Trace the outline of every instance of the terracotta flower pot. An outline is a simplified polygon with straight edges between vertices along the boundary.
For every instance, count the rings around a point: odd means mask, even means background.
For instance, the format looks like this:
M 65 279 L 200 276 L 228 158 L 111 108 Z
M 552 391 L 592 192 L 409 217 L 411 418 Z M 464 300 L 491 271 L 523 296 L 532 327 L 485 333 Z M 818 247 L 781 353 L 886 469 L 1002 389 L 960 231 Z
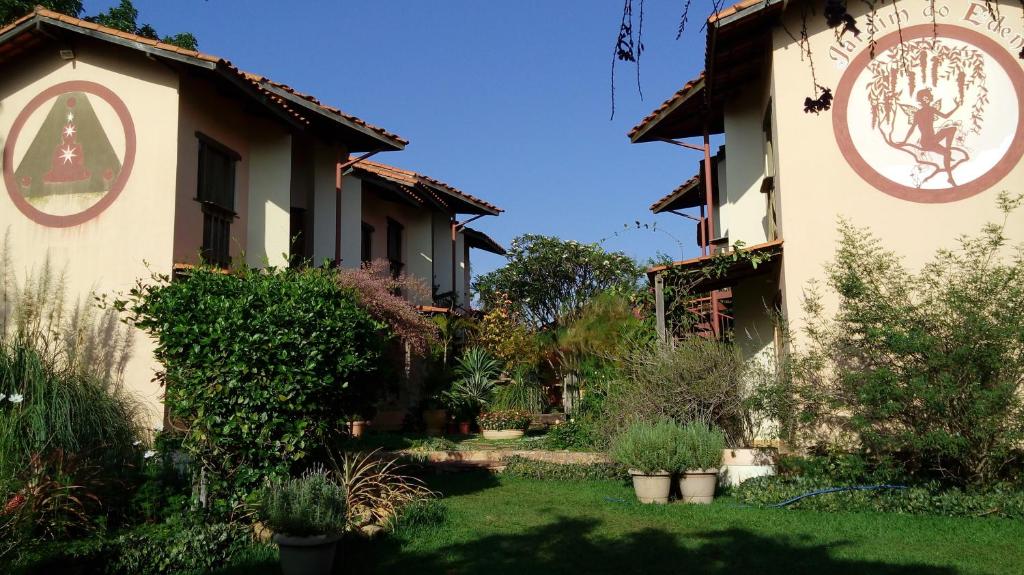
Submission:
M 489 430 L 486 429 L 482 430 L 483 438 L 489 440 L 502 440 L 517 439 L 523 437 L 524 431 L 520 429 L 514 430 Z
M 717 484 L 719 469 L 709 468 L 711 469 L 702 469 L 686 470 L 679 479 L 679 483 L 682 501 L 686 503 L 709 504 L 713 501 Z
M 426 425 L 426 431 L 428 435 L 437 436 L 443 433 L 447 417 L 445 410 L 441 409 L 435 409 L 431 410 L 425 410 L 423 413 L 423 418 Z
M 336 548 L 336 544 L 341 535 L 329 536 L 323 535 L 303 537 L 296 537 L 280 534 L 274 534 L 273 541 L 279 546 L 280 564 L 283 575 L 327 575 L 331 574 Z
M 361 437 L 365 433 L 367 428 L 369 425 L 369 421 L 353 421 L 349 423 L 350 427 L 350 433 L 351 437 L 356 438 Z
M 458 433 L 462 435 L 469 435 L 471 432 L 471 422 L 467 421 L 460 421 L 458 424 Z
M 647 474 L 640 471 L 629 469 L 637 499 L 642 503 L 667 504 L 671 488 L 671 473 L 663 471 L 652 474 Z
M 747 479 L 775 474 L 775 465 L 777 458 L 777 450 L 773 448 L 725 448 L 723 452 L 723 480 L 727 484 L 735 487 Z

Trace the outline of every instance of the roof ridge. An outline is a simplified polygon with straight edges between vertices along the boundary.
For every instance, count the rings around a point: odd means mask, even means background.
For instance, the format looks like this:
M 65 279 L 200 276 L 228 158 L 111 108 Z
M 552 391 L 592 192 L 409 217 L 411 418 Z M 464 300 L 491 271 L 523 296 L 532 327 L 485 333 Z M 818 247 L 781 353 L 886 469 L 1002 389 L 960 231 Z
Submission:
M 236 66 L 228 59 L 195 50 L 191 50 L 146 37 L 105 26 L 90 21 L 51 10 L 37 5 L 34 10 L 16 20 L 7 26 L 0 28 L 0 36 L 34 18 L 39 17 L 55 20 L 81 28 L 98 32 L 147 45 L 159 49 L 198 59 L 223 65 L 246 81 L 250 82 L 259 93 L 283 109 L 291 116 L 308 125 L 309 120 L 292 107 L 287 104 L 283 98 L 265 89 L 260 83 L 265 82 L 289 93 L 309 101 L 324 110 L 353 122 L 389 139 L 408 144 L 408 140 L 383 128 L 373 125 L 358 117 L 344 112 L 337 108 L 323 104 L 313 96 L 299 92 L 288 86 L 274 81 L 265 76 L 243 71 Z

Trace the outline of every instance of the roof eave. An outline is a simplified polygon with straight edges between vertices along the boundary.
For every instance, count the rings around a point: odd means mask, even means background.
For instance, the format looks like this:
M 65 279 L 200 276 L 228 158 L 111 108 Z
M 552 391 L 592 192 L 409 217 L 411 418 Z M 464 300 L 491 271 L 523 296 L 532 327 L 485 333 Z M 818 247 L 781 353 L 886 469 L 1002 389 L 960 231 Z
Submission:
M 665 109 L 660 112 L 651 120 L 642 125 L 637 131 L 630 136 L 631 143 L 643 143 L 662 140 L 660 136 L 654 136 L 648 137 L 649 133 L 656 128 L 664 120 L 676 111 L 682 105 L 698 94 L 702 94 L 705 87 L 705 79 L 701 78 L 694 83 L 689 91 L 685 95 Z
M 313 113 L 322 118 L 340 125 L 348 129 L 356 131 L 361 135 L 380 143 L 379 151 L 400 151 L 405 149 L 405 143 L 395 138 L 387 137 L 372 130 L 349 120 L 341 116 L 333 114 L 319 106 L 286 90 L 280 88 L 269 82 L 261 81 L 260 84 L 262 88 L 301 107 L 305 110 Z
M 487 206 L 476 200 L 465 196 L 456 194 L 445 188 L 430 181 L 422 180 L 421 184 L 453 200 L 452 207 L 456 213 L 497 216 L 503 211 L 499 208 Z M 462 209 L 458 208 L 461 204 Z
M 93 30 L 85 28 L 39 13 L 34 13 L 31 18 L 0 36 L 0 44 L 30 28 L 37 28 L 42 24 L 53 26 L 71 32 L 141 51 L 152 56 L 164 58 L 209 70 L 215 70 L 218 66 L 218 62 L 195 57 L 107 33 L 101 30 Z

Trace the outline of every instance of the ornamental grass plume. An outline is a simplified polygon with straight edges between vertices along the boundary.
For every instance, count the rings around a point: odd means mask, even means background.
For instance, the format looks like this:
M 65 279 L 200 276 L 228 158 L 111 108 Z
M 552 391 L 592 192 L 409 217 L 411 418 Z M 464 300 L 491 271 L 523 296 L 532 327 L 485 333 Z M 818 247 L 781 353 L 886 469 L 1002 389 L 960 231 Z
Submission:
M 409 345 L 413 353 L 426 354 L 430 346 L 438 341 L 437 327 L 429 318 L 419 313 L 412 301 L 431 299 L 430 289 L 418 278 L 402 273 L 393 275 L 387 260 L 380 259 L 365 263 L 359 269 L 341 269 L 338 274 L 338 281 L 340 285 L 354 290 L 358 295 L 359 302 L 373 318 L 386 324 L 394 335 Z

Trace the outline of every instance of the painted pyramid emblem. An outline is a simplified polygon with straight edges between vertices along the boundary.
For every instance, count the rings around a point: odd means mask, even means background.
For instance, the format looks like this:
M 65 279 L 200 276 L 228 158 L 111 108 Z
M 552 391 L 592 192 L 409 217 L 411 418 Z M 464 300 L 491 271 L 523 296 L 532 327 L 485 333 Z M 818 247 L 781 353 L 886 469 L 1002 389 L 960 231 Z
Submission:
M 19 183 L 22 193 L 29 199 L 55 195 L 78 194 L 100 195 L 109 191 L 113 180 L 121 171 L 121 164 L 86 94 L 82 92 L 70 92 L 62 95 L 56 99 L 15 172 L 15 177 Z
M 5 182 L 12 200 L 25 215 L 43 225 L 58 227 L 77 225 L 96 216 L 112 203 L 123 188 L 134 162 L 135 144 L 134 124 L 123 102 L 108 89 L 97 84 L 79 81 L 61 84 L 47 89 L 26 105 L 17 118 L 5 146 L 3 171 Z

